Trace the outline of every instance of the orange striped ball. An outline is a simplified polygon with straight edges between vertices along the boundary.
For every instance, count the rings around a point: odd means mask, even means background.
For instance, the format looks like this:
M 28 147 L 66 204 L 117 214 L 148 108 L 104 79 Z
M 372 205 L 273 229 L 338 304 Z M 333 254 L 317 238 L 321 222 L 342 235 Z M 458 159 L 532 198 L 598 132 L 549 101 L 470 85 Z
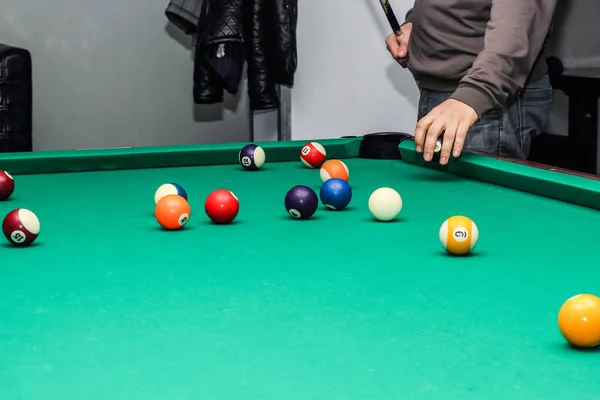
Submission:
M 479 237 L 479 232 L 475 223 L 467 217 L 463 216 L 454 216 L 447 219 L 440 228 L 439 237 L 443 247 L 445 248 L 448 253 L 455 255 L 464 255 L 470 252 L 477 244 Z
M 322 166 L 320 170 L 320 177 L 323 183 L 324 182 L 332 178 L 338 178 L 347 181 L 349 180 L 349 172 L 348 168 L 345 163 L 340 160 L 332 159 L 325 162 Z

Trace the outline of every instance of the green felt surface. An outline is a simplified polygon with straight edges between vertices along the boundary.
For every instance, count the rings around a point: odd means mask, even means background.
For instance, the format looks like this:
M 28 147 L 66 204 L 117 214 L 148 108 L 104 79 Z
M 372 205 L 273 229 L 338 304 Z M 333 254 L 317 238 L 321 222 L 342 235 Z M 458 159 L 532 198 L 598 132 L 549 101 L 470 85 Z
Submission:
M 110 170 L 215 165 L 237 163 L 239 151 L 243 148 L 243 143 L 218 143 L 211 144 L 121 148 L 47 151 L 24 153 L 10 153 L 0 154 L 0 168 L 14 174 L 29 174 Z M 256 143 L 264 148 L 268 155 L 267 162 L 276 162 L 294 160 L 298 160 L 300 150 L 307 141 L 286 141 L 284 142 L 263 142 Z M 360 138 L 343 138 L 337 139 L 320 140 L 319 142 L 326 147 L 328 157 L 333 158 L 355 157 L 359 154 Z
M 567 173 L 545 166 L 535 168 L 520 162 L 511 161 L 465 152 L 457 159 L 452 158 L 448 164 L 443 166 L 435 162 L 425 163 L 422 154 L 416 153 L 414 142 L 409 139 L 400 143 L 399 147 L 403 160 L 407 162 L 453 173 L 463 177 L 481 180 L 486 182 L 568 202 L 600 210 L 600 179 L 576 175 L 571 170 Z
M 594 210 L 397 161 L 377 161 L 348 158 L 354 196 L 350 208 L 338 213 L 321 207 L 312 220 L 294 221 L 286 215 L 283 202 L 286 191 L 296 183 L 319 187 L 318 171 L 303 168 L 299 161 L 269 163 L 259 172 L 245 172 L 236 165 L 126 170 L 17 176 L 17 189 L 12 200 L 0 204 L 2 214 L 16 207 L 31 208 L 41 219 L 41 234 L 37 245 L 23 249 L 0 244 L 0 398 L 36 400 L 63 399 L 386 399 L 487 399 L 599 399 L 600 387 L 597 375 L 600 353 L 576 351 L 567 346 L 557 330 L 556 317 L 562 301 L 579 292 L 600 293 L 597 236 L 600 214 Z M 166 181 L 177 181 L 187 189 L 192 207 L 192 218 L 183 231 L 161 231 L 153 217 L 153 190 Z M 480 241 L 473 256 L 461 258 L 447 257 L 440 245 L 437 232 L 444 219 L 456 213 L 471 216 L 480 228 Z M 203 213 L 203 200 L 211 190 L 224 187 L 233 191 L 242 203 L 236 224 L 214 227 Z M 397 223 L 373 222 L 367 208 L 368 195 L 379 186 L 392 186 L 402 194 L 405 206 Z

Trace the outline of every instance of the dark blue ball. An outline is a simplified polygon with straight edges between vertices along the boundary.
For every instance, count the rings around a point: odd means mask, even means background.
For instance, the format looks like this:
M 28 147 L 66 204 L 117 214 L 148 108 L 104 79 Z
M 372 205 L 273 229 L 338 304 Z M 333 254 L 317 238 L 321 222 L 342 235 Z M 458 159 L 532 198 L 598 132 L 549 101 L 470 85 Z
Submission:
M 327 207 L 333 210 L 341 210 L 347 207 L 351 200 L 352 196 L 352 191 L 350 186 L 347 181 L 339 178 L 331 178 L 324 182 L 320 190 L 320 198 L 322 203 Z
M 248 144 L 242 148 L 238 156 L 239 162 L 244 169 L 251 170 L 256 170 L 262 167 L 265 161 L 266 157 L 264 150 L 260 146 L 253 144 Z
M 299 185 L 290 189 L 287 193 L 285 199 L 285 207 L 290 216 L 296 219 L 305 219 L 311 217 L 317 210 L 319 201 L 317 195 L 314 190 L 309 187 L 301 185 Z
M 184 188 L 180 185 L 176 183 L 170 182 L 170 184 L 174 186 L 176 188 L 177 192 L 177 194 L 187 200 L 188 200 L 188 196 L 187 193 Z

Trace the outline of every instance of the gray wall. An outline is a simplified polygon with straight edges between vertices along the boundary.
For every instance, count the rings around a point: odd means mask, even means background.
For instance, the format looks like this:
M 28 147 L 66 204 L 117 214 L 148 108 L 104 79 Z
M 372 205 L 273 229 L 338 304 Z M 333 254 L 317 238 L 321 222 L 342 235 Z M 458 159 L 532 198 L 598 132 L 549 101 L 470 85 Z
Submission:
M 193 54 L 190 50 L 191 40 L 167 23 L 164 13 L 168 0 L 80 0 L 0 0 L 0 42 L 29 49 L 32 53 L 34 68 L 34 145 L 36 150 L 177 144 L 249 140 L 252 122 L 248 106 L 245 82 L 241 89 L 241 94 L 236 98 L 229 97 L 224 105 L 194 106 L 192 98 L 192 80 Z
M 274 112 L 258 113 L 253 119 L 249 111 L 245 81 L 236 99 L 229 96 L 225 104 L 210 106 L 194 106 L 192 99 L 192 62 L 191 40 L 168 24 L 163 12 L 169 0 L 105 0 L 101 1 L 35 0 L 0 0 L 0 42 L 29 48 L 34 59 L 34 141 L 36 150 L 124 146 L 137 146 L 250 140 L 253 125 L 256 140 L 275 139 L 277 118 Z M 303 0 L 299 12 L 298 40 L 299 64 L 295 86 L 292 91 L 292 138 L 297 139 L 324 138 L 382 130 L 413 131 L 416 120 L 417 91 L 411 76 L 390 59 L 383 42 L 390 29 L 377 1 L 359 1 L 343 8 L 344 18 L 337 18 L 335 27 L 331 25 L 331 15 L 340 15 L 338 1 Z M 600 13 L 600 2 L 589 0 L 562 0 L 564 5 L 558 27 L 556 53 L 572 66 L 599 65 L 600 36 L 590 34 L 596 26 L 596 18 Z M 566 133 L 566 97 L 557 92 L 549 129 L 553 133 Z M 415 0 L 393 0 L 392 5 L 400 19 Z
M 416 122 L 418 91 L 411 74 L 392 60 L 386 49 L 384 39 L 392 31 L 377 0 L 362 0 L 347 2 L 341 8 L 338 0 L 302 0 L 299 9 L 299 29 L 298 33 L 299 67 L 295 86 L 292 93 L 292 137 L 302 139 L 339 137 L 345 135 L 356 135 L 376 131 L 404 131 L 412 134 Z M 406 10 L 412 6 L 414 0 L 393 0 L 392 5 L 399 19 L 403 19 Z
M 300 54 L 297 84 L 293 91 L 292 136 L 300 139 L 334 137 L 382 130 L 403 131 L 413 134 L 416 121 L 418 93 L 410 73 L 397 65 L 390 57 L 385 48 L 384 40 L 391 30 L 378 2 L 369 0 L 353 2 L 342 8 L 343 18 L 337 1 L 303 0 L 300 9 L 298 39 Z M 557 19 L 555 54 L 564 59 L 569 66 L 600 66 L 600 35 L 595 35 L 600 8 L 600 0 L 560 0 L 561 6 L 558 12 L 562 17 Z M 552 133 L 567 134 L 567 99 L 562 92 L 556 92 L 548 129 Z M 400 20 L 416 0 L 391 0 L 391 4 Z M 338 15 L 332 26 L 331 15 Z

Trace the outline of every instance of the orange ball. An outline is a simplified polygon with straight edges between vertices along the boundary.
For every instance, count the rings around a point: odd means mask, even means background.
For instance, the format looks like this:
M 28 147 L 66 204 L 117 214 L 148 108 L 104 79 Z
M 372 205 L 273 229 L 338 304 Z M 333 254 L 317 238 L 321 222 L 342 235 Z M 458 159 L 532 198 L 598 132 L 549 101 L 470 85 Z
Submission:
M 575 347 L 594 347 L 600 343 L 600 298 L 590 294 L 580 294 L 572 297 L 565 301 L 558 314 L 558 325 L 561 333 L 566 340 Z
M 186 199 L 178 195 L 172 194 L 173 195 L 168 195 L 159 200 L 155 207 L 155 216 L 159 224 L 164 228 L 170 230 L 176 230 L 182 228 L 189 220 L 191 213 L 190 206 Z
M 324 182 L 332 178 L 338 178 L 347 181 L 349 180 L 349 172 L 348 168 L 345 163 L 340 160 L 336 159 L 332 159 L 325 162 L 322 166 L 320 170 L 320 177 L 323 183 Z

